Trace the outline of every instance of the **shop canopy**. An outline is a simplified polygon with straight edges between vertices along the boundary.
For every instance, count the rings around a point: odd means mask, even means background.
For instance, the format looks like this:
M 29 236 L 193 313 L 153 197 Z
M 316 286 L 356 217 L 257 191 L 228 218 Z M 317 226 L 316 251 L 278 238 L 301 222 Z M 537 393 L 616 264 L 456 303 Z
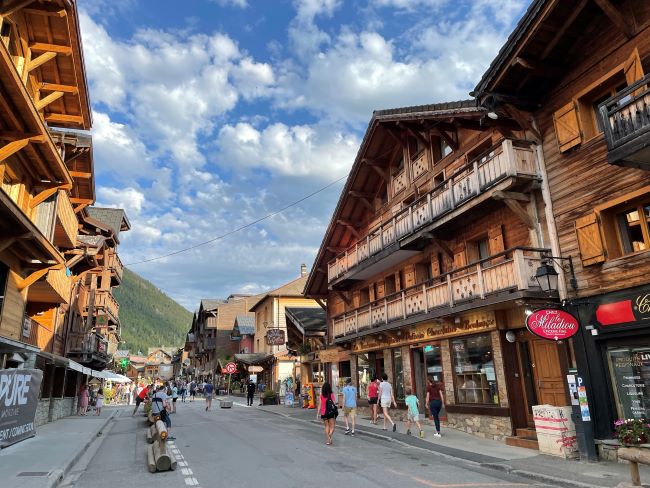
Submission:
M 115 383 L 129 383 L 133 381 L 125 376 L 115 373 L 111 371 L 93 371 L 92 376 L 96 378 L 100 378 Z
M 247 354 L 235 354 L 234 357 L 236 361 L 249 366 L 254 365 L 264 366 L 270 364 L 274 362 L 275 358 L 273 354 L 261 353 L 251 353 Z

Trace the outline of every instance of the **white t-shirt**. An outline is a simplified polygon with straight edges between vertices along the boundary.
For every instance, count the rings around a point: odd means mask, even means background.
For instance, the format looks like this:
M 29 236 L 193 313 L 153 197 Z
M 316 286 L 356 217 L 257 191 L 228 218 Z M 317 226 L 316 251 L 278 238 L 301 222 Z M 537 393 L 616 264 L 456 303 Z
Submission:
M 152 398 L 152 414 L 159 414 L 164 408 L 164 406 L 167 401 L 168 397 L 164 391 L 158 391 Z
M 391 401 L 392 397 L 392 385 L 387 381 L 382 381 L 379 386 L 379 390 L 380 401 L 389 402 Z

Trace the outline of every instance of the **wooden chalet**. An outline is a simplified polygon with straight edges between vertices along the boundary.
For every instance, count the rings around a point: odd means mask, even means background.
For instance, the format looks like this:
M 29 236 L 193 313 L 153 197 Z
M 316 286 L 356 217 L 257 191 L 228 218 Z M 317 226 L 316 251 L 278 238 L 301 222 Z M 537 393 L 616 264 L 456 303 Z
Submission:
M 90 370 L 64 357 L 66 346 L 66 311 L 70 303 L 73 280 L 70 262 L 77 247 L 77 237 L 81 210 L 94 202 L 94 185 L 90 136 L 83 132 L 90 129 L 92 124 L 76 3 L 66 0 L 2 1 L 0 13 L 0 290 L 0 368 L 22 366 L 42 368 L 44 374 L 36 423 L 40 424 L 70 414 L 74 409 L 76 392 L 81 381 Z
M 550 237 L 546 228 L 540 146 L 534 131 L 522 126 L 514 115 L 491 118 L 488 110 L 471 100 L 375 111 L 325 235 L 305 289 L 306 296 L 327 300 L 329 344 L 349 350 L 352 360 L 336 364 L 338 371 L 349 371 L 360 393 L 360 404 L 364 404 L 369 379 L 385 372 L 394 386 L 399 403 L 411 387 L 423 403 L 427 377 L 444 382 L 448 425 L 487 437 L 502 439 L 520 433 L 525 437 L 531 421 L 529 407 L 538 402 L 530 397 L 522 403 L 522 377 L 538 374 L 533 365 L 540 362 L 562 363 L 567 355 L 566 344 L 558 345 L 535 339 L 525 331 L 525 311 L 549 300 L 534 278 L 538 267 L 551 251 Z M 558 369 L 547 378 L 539 378 L 540 397 L 546 404 L 567 405 L 562 372 Z M 514 345 L 505 338 L 513 333 L 519 338 L 528 355 L 519 362 Z
M 523 123 L 533 127 L 543 151 L 542 167 L 548 176 L 548 200 L 546 210 L 551 226 L 553 255 L 571 259 L 575 272 L 575 288 L 568 285 L 572 277 L 565 261 L 556 263 L 556 268 L 565 279 L 563 298 L 568 298 L 566 306 L 581 322 L 580 336 L 573 343 L 575 355 L 570 364 L 585 381 L 591 420 L 584 421 L 581 452 L 591 458 L 595 456 L 594 443 L 598 443 L 599 454 L 610 457 L 606 451 L 612 447 L 611 439 L 614 419 L 650 417 L 650 306 L 650 285 L 648 274 L 650 267 L 650 38 L 650 3 L 630 0 L 584 0 L 573 2 L 534 0 L 530 7 L 474 91 L 476 97 L 499 117 L 517 114 Z

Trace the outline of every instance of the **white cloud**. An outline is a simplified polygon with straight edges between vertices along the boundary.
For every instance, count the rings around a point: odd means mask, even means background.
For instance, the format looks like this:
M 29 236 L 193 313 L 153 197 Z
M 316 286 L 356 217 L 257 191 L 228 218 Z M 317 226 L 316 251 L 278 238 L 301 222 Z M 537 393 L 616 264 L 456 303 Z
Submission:
M 223 7 L 227 7 L 231 6 L 240 8 L 244 8 L 248 7 L 247 0 L 209 0 Z
M 122 188 L 104 187 L 98 188 L 98 206 L 102 206 L 116 208 L 121 208 L 126 210 L 128 216 L 136 217 L 142 212 L 145 201 L 145 195 L 140 191 L 132 187 Z

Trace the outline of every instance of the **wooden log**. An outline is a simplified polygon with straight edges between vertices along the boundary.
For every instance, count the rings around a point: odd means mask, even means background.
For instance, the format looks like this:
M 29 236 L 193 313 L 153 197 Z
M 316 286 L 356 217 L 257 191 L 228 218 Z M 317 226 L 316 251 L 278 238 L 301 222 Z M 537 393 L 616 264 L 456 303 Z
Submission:
M 153 444 L 148 446 L 147 447 L 147 463 L 149 472 L 153 473 L 157 471 L 154 455 L 153 448 Z
M 168 434 L 166 426 L 164 422 L 160 420 L 159 420 L 155 423 L 155 427 L 158 435 L 158 440 L 160 440 L 164 442 L 167 438 Z
M 148 444 L 152 444 L 154 441 L 154 432 L 152 432 L 152 430 L 153 426 L 150 426 L 147 430 L 146 436 L 147 442 Z
M 636 448 L 620 448 L 617 453 L 619 458 L 625 460 L 629 461 L 632 486 L 641 486 L 641 481 L 638 463 L 650 465 L 650 452 L 644 449 Z
M 177 466 L 177 461 L 173 453 L 169 452 L 169 455 L 171 460 L 171 464 L 170 468 L 171 470 L 175 470 Z
M 156 421 L 152 413 L 149 413 L 148 417 L 147 418 L 150 425 L 156 424 L 155 423 Z
M 154 457 L 155 465 L 158 471 L 166 471 L 171 469 L 171 460 L 170 453 L 167 448 L 166 443 L 158 441 L 152 444 L 153 448 L 153 453 Z

